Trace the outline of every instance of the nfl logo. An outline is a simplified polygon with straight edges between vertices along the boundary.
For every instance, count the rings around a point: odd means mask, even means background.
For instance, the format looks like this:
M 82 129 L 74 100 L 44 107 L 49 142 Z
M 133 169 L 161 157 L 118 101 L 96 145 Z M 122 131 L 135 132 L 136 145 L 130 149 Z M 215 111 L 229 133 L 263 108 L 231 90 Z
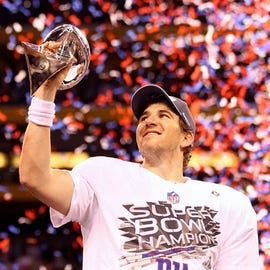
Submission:
M 172 192 L 168 192 L 167 195 L 167 200 L 173 204 L 175 204 L 179 203 L 179 199 L 180 199 L 178 194 L 173 191 Z

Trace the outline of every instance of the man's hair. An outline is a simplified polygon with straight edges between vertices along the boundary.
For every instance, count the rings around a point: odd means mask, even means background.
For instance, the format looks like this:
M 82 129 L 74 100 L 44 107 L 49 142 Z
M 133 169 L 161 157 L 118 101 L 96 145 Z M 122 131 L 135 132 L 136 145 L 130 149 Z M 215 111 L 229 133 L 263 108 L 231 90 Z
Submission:
M 190 160 L 192 156 L 193 144 L 190 144 L 190 145 L 184 148 L 183 155 L 183 170 L 185 170 L 188 166 Z M 181 129 L 182 127 L 183 132 L 190 132 L 192 133 L 190 129 L 183 121 L 179 116 L 179 121 Z
M 147 100 L 146 100 L 144 109 L 145 109 L 151 105 L 157 103 L 161 103 L 165 104 L 178 116 L 179 120 L 179 125 L 183 132 L 188 132 L 192 134 L 192 131 L 188 125 L 184 123 L 184 122 L 179 115 L 179 113 L 170 105 L 168 101 L 164 99 L 164 97 L 160 95 L 155 95 L 157 96 L 152 96 Z M 183 153 L 183 170 L 185 170 L 188 166 L 188 164 L 191 158 L 192 154 L 193 144 L 190 145 L 184 148 Z

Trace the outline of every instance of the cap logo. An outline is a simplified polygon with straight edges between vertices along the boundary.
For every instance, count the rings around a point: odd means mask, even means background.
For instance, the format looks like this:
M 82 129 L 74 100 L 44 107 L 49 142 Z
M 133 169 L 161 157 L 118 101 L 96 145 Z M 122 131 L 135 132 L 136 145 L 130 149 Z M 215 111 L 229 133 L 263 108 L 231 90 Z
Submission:
M 169 97 L 172 102 L 175 102 L 177 99 L 175 97 L 171 96 Z

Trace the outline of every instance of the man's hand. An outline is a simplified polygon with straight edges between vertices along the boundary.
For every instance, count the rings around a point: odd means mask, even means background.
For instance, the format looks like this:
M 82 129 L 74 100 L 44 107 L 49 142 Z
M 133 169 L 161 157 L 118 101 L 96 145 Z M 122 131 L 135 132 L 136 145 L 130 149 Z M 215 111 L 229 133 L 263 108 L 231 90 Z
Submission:
M 71 66 L 72 65 L 68 65 L 68 66 L 64 68 L 57 73 L 52 77 L 44 82 L 37 90 L 34 94 L 35 97 L 49 101 L 54 101 L 56 94 L 56 93 L 63 81 L 66 77 Z

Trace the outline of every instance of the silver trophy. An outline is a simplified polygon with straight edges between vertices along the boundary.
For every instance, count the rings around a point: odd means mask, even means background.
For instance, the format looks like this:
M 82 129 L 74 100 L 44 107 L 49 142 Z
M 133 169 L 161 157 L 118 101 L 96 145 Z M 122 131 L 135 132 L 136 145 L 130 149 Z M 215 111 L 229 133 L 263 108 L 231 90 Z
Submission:
M 70 88 L 79 83 L 88 71 L 90 60 L 90 49 L 89 44 L 86 38 L 79 29 L 72 25 L 68 24 L 64 24 L 53 29 L 44 39 L 41 45 L 38 45 L 26 42 L 22 42 L 24 49 L 29 76 L 30 88 L 31 97 L 41 84 L 61 70 L 69 65 L 72 65 L 66 77 L 58 90 L 65 90 Z

